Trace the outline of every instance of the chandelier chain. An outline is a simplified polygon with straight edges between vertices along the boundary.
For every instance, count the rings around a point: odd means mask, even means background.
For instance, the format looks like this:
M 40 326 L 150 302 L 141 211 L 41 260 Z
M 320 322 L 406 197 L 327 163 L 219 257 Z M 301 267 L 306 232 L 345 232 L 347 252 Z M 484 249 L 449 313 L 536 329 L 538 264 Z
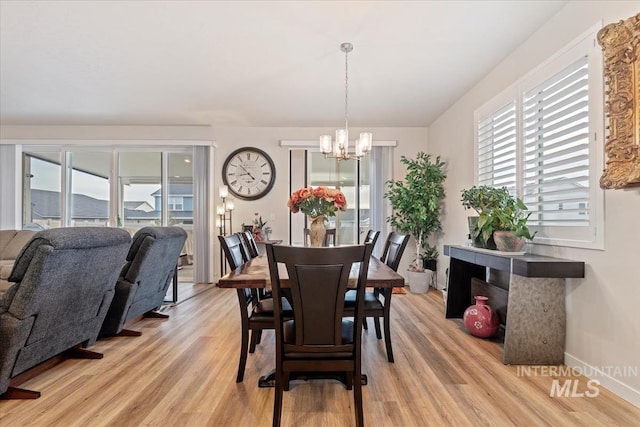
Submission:
M 333 143 L 331 135 L 320 135 L 320 149 L 325 158 L 334 158 L 339 161 L 344 160 L 359 160 L 372 150 L 372 132 L 361 132 L 358 139 L 354 141 L 355 147 L 352 153 L 349 152 L 349 134 L 348 123 L 349 119 L 348 102 L 348 87 L 349 83 L 348 54 L 353 50 L 353 46 L 350 42 L 345 42 L 340 45 L 341 51 L 345 53 L 345 57 L 344 104 L 345 125 L 343 129 L 336 130 L 335 139 Z
M 348 133 L 348 55 L 349 51 L 345 49 L 345 129 Z

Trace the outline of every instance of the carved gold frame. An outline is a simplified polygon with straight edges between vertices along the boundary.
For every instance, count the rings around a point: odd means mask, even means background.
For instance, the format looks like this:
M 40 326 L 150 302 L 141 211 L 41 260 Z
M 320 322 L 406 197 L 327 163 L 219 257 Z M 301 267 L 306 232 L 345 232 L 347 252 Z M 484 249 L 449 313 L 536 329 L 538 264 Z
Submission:
M 605 111 L 609 121 L 607 138 L 605 143 L 606 163 L 604 172 L 599 182 L 602 189 L 615 189 L 636 186 L 640 186 L 640 13 L 628 19 L 607 25 L 598 32 L 597 39 L 604 52 L 604 69 L 605 81 L 607 85 Z

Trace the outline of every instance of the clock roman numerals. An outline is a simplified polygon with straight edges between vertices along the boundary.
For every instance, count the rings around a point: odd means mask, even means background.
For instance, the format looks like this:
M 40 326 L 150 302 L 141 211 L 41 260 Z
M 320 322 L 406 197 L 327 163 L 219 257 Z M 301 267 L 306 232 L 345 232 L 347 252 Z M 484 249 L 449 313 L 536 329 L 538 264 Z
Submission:
M 261 198 L 269 192 L 274 184 L 276 174 L 274 164 L 268 154 L 257 148 L 251 147 L 245 147 L 233 151 L 227 158 L 223 166 L 223 181 L 228 187 L 230 192 L 239 198 L 247 200 L 253 200 Z

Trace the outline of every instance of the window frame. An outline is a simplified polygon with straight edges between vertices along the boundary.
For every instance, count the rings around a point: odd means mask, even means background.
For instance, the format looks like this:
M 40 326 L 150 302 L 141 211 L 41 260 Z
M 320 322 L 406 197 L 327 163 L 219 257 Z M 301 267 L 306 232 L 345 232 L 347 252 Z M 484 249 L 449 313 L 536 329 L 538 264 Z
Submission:
M 528 225 L 532 232 L 539 232 L 531 243 L 535 245 L 546 245 L 604 250 L 604 192 L 599 186 L 599 176 L 604 166 L 603 141 L 604 143 L 604 97 L 603 54 L 596 41 L 596 33 L 602 26 L 601 22 L 591 28 L 534 69 L 478 108 L 474 113 L 474 183 L 479 184 L 479 145 L 478 134 L 479 124 L 496 113 L 510 103 L 516 101 L 516 195 L 522 197 L 524 189 L 524 149 L 525 137 L 524 133 L 523 100 L 525 94 L 573 64 L 581 57 L 588 56 L 589 138 L 589 188 L 590 218 L 588 227 L 552 226 Z

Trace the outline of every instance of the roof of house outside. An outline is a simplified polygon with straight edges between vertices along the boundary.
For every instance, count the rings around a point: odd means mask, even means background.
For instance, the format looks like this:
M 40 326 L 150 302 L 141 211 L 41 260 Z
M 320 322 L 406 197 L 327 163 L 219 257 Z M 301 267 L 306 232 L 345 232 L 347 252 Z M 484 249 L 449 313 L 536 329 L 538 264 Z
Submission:
M 169 196 L 193 196 L 193 184 L 169 183 L 167 192 Z M 150 194 L 153 196 L 157 196 L 161 195 L 161 188 Z
M 124 201 L 124 207 L 125 209 L 136 210 L 141 210 L 147 212 L 152 211 L 155 209 L 151 204 L 146 201 Z
M 98 219 L 107 220 L 109 216 L 109 205 L 107 200 L 101 200 L 82 194 L 73 194 L 71 199 L 72 205 L 71 215 L 73 219 Z M 33 219 L 53 219 L 60 218 L 60 193 L 55 191 L 45 190 L 31 189 L 31 207 Z M 153 210 L 150 211 L 130 209 L 125 206 L 129 202 L 125 202 L 124 215 L 124 220 L 141 220 L 160 219 L 160 212 Z M 193 218 L 193 211 L 170 211 L 170 218 L 178 220 Z

